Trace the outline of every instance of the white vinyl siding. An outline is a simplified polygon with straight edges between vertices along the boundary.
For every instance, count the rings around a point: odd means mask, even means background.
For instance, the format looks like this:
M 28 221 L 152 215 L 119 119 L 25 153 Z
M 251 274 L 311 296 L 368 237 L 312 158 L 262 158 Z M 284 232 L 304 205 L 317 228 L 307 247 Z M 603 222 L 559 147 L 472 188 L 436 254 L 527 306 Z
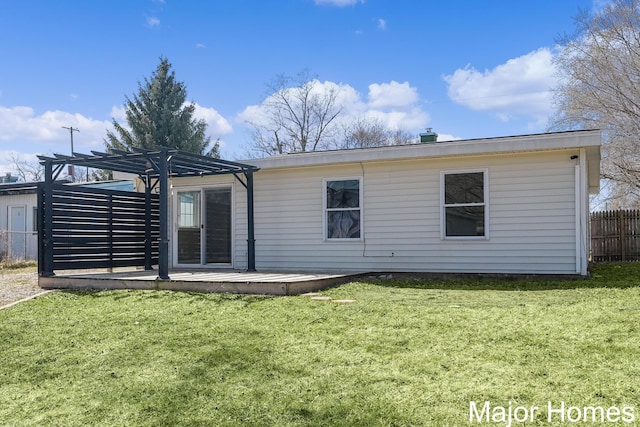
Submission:
M 286 168 L 263 168 L 254 175 L 256 266 L 257 270 L 322 271 L 413 271 L 436 272 L 572 274 L 576 272 L 575 162 L 569 158 L 576 150 L 553 151 L 510 154 L 363 162 Z M 491 233 L 490 240 L 441 240 L 441 171 L 489 170 L 490 186 L 484 200 L 491 210 L 485 225 Z M 361 238 L 336 241 L 324 237 L 325 225 L 323 199 L 325 180 L 360 176 L 361 206 L 367 211 L 363 218 Z M 246 268 L 246 189 L 237 184 L 234 200 L 235 223 L 234 268 Z M 203 177 L 204 185 L 232 182 L 233 176 Z

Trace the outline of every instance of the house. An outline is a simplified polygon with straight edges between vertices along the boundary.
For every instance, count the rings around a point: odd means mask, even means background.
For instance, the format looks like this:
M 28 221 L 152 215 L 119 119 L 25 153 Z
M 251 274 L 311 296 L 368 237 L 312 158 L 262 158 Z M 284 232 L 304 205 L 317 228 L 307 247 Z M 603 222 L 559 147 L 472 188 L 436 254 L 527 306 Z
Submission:
M 428 140 L 414 145 L 290 154 L 240 162 L 209 158 L 165 147 L 149 150 L 40 158 L 45 170 L 41 207 L 43 223 L 40 235 L 42 254 L 39 270 L 41 278 L 55 277 L 55 271 L 73 268 L 158 267 L 157 280 L 170 280 L 169 271 L 178 269 L 316 272 L 403 272 L 587 275 L 589 248 L 589 195 L 599 191 L 601 131 L 573 131 L 566 132 L 442 142 Z M 138 176 L 135 186 L 140 193 L 72 189 L 55 183 L 55 174 L 67 164 L 106 169 Z
M 289 154 L 244 162 L 260 169 L 255 174 L 253 188 L 254 199 L 255 267 L 258 271 L 322 271 L 484 273 L 586 275 L 589 255 L 589 195 L 599 192 L 601 132 L 597 131 L 572 131 L 555 133 L 426 143 L 413 145 Z M 247 234 L 248 200 L 245 187 L 231 174 L 216 174 L 208 176 L 170 179 L 170 268 L 221 268 L 246 269 L 252 240 Z
M 9 179 L 10 175 L 6 175 L 0 184 L 0 260 L 6 259 L 17 260 L 36 260 L 38 256 L 38 226 L 37 195 L 40 182 L 17 182 L 17 180 Z M 66 180 L 67 185 L 76 186 L 80 185 L 91 188 L 119 189 L 125 191 L 133 191 L 133 182 L 129 180 L 116 180 L 112 181 L 69 184 Z

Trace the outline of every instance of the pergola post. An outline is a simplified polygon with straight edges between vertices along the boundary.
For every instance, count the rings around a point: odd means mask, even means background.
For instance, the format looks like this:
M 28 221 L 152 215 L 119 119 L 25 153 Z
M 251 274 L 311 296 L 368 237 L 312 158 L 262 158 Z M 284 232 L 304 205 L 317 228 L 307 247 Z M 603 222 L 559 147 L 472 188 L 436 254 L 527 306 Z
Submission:
M 151 183 L 151 179 L 147 173 L 145 183 L 145 252 L 144 270 L 152 270 L 152 246 L 151 223 L 151 190 L 152 192 Z
M 247 235 L 247 253 L 248 257 L 247 264 L 247 271 L 251 272 L 256 271 L 255 264 L 255 256 L 254 211 L 253 176 L 253 170 L 249 170 L 245 172 L 246 180 L 247 202 L 247 228 L 248 226 Z
M 52 237 L 53 233 L 53 195 L 53 165 L 51 161 L 47 161 L 44 165 L 44 171 L 45 179 L 44 186 L 42 190 L 44 202 L 44 207 L 43 230 L 41 235 L 42 243 L 42 254 L 40 258 L 43 264 L 40 269 L 42 276 L 49 277 L 54 275 L 54 270 L 53 266 L 54 262 L 53 245 L 53 241 Z
M 159 257 L 158 278 L 162 280 L 168 280 L 169 276 L 168 272 L 169 258 L 168 219 L 168 159 L 167 160 L 168 153 L 166 149 L 162 149 L 159 161 L 159 221 L 160 225 L 159 236 Z

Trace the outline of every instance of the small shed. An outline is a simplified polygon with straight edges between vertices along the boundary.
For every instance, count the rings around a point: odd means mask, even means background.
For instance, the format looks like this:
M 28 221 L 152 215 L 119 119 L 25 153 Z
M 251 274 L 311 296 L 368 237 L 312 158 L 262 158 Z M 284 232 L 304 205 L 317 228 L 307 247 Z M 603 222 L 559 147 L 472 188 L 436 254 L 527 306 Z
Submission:
M 0 259 L 21 260 L 37 260 L 37 194 L 38 182 L 7 182 L 0 184 Z

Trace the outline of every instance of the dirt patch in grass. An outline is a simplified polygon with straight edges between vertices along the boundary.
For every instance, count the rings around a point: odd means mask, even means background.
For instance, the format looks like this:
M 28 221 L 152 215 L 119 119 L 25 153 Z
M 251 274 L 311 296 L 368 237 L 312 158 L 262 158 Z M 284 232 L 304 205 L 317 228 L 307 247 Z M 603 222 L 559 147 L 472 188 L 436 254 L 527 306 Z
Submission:
M 44 290 L 38 286 L 38 277 L 36 271 L 31 271 L 25 272 L 22 270 L 2 269 L 0 272 L 0 307 L 4 306 L 10 303 L 41 293 Z

